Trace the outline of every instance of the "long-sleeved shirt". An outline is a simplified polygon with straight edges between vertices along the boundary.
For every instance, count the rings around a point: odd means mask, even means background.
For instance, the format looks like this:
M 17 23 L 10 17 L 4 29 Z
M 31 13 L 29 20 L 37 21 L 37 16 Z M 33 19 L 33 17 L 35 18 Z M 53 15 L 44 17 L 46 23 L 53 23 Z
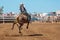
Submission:
M 27 12 L 24 6 L 21 5 L 20 7 L 20 11 L 26 13 Z

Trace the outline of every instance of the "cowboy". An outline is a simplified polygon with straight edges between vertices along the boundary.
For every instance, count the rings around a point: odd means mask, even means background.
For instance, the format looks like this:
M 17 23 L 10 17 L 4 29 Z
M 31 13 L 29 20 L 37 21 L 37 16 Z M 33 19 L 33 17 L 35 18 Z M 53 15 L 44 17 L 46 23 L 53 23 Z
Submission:
M 24 15 L 28 16 L 28 20 L 30 20 L 31 19 L 29 14 L 27 12 L 26 7 L 25 9 L 23 2 L 22 4 L 21 2 L 20 7 L 21 14 L 25 14 Z
M 28 14 L 26 8 L 25 8 L 23 3 L 20 4 L 20 9 L 21 13 Z

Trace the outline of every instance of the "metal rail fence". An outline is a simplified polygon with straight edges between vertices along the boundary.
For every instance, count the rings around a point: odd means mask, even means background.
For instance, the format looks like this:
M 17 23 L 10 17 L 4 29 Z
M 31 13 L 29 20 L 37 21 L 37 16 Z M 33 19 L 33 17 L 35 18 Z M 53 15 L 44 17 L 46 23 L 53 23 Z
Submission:
M 12 22 L 16 19 L 15 18 L 14 16 L 0 16 L 0 23 L 3 22 L 1 23 L 8 22 Z

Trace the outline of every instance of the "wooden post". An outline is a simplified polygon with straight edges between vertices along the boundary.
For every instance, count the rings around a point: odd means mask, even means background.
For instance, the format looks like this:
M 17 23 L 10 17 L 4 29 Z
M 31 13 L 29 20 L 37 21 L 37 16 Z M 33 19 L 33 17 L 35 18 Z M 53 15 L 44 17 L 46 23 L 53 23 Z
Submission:
M 4 13 L 3 15 L 3 25 L 4 23 Z

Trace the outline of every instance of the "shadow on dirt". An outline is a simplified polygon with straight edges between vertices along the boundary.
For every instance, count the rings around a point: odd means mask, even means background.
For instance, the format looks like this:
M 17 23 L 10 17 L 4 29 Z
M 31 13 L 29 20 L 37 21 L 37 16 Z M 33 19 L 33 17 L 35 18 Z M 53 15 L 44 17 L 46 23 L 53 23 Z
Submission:
M 32 36 L 43 36 L 43 34 L 31 34 L 29 35 L 4 35 L 7 37 L 19 37 L 22 36 L 20 37 Z
M 28 36 L 43 36 L 43 34 L 32 34 L 30 35 L 25 35 Z

